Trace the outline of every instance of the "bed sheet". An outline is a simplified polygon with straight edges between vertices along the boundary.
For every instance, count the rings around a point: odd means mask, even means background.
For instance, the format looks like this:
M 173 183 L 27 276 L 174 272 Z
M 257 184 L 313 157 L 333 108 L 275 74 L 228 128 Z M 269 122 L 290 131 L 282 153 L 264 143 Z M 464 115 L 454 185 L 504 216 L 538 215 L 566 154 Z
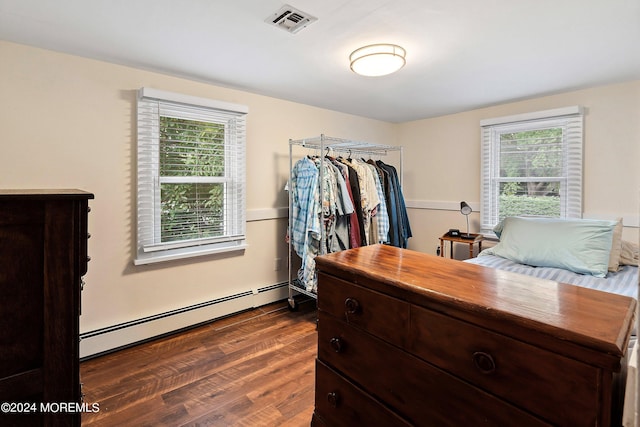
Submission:
M 609 272 L 605 278 L 600 278 L 589 275 L 578 274 L 564 269 L 549 267 L 537 267 L 520 264 L 498 256 L 486 254 L 464 261 L 470 263 L 527 275 L 559 282 L 568 283 L 584 287 L 627 296 L 638 299 L 638 267 L 634 266 L 624 265 L 616 272 Z

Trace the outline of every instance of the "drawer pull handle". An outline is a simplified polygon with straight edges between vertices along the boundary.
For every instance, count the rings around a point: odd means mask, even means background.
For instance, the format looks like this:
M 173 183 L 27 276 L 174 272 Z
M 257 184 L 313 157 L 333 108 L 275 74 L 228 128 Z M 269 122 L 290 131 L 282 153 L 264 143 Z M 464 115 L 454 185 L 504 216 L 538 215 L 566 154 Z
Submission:
M 495 372 L 496 367 L 495 362 L 490 354 L 483 352 L 475 352 L 473 355 L 473 361 L 477 369 L 484 374 L 490 374 Z
M 327 395 L 327 400 L 330 406 L 334 408 L 335 408 L 338 406 L 339 402 L 339 395 L 335 392 L 329 392 Z
M 343 349 L 343 343 L 341 339 L 337 337 L 333 337 L 330 341 L 331 348 L 337 353 L 340 353 Z
M 348 314 L 355 314 L 359 312 L 360 310 L 360 304 L 357 299 L 349 297 L 345 301 L 345 307 L 347 311 Z

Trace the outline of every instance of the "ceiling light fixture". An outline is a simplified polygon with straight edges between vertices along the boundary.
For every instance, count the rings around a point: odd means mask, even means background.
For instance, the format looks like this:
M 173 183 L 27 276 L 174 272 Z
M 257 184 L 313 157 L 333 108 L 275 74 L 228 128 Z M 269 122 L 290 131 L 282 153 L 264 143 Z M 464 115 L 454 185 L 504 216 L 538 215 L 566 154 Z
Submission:
M 365 76 L 384 76 L 395 72 L 402 68 L 406 62 L 405 58 L 406 54 L 405 49 L 397 45 L 391 44 L 374 44 L 362 47 L 352 52 L 349 58 L 351 70 L 357 74 Z

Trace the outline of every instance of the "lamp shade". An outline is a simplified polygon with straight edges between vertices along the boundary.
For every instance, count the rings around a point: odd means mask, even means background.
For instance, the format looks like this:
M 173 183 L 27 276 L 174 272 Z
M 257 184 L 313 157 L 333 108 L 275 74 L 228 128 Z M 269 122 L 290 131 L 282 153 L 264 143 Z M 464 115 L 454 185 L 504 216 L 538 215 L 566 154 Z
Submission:
M 472 211 L 471 207 L 464 201 L 463 200 L 460 204 L 460 211 L 464 216 L 465 214 L 467 225 L 467 233 L 463 235 L 460 236 L 461 238 L 466 239 L 474 239 L 475 237 L 476 236 L 470 234 L 469 231 L 469 215 Z
M 460 205 L 460 212 L 464 215 L 469 215 L 472 211 L 471 207 L 464 201 L 462 201 Z
M 372 44 L 355 50 L 349 57 L 351 70 L 360 75 L 367 76 L 384 76 L 396 72 L 405 65 L 406 61 L 405 59 L 406 53 L 405 49 L 397 45 L 391 44 Z

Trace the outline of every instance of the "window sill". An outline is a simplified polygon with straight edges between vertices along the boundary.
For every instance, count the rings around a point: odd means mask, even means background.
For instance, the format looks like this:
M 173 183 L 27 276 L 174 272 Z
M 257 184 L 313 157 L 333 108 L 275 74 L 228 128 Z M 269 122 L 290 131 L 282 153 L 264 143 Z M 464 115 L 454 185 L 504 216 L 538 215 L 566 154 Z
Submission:
M 481 233 L 483 236 L 485 241 L 494 242 L 499 242 L 500 240 L 497 236 L 493 231 L 489 231 L 491 232 L 481 232 Z
M 137 257 L 133 260 L 134 265 L 138 266 L 176 260 L 192 258 L 208 255 L 244 251 L 248 245 L 244 242 L 240 243 L 236 242 L 236 244 L 223 246 L 215 245 L 208 245 L 197 247 L 192 247 L 145 253 L 139 253 Z

